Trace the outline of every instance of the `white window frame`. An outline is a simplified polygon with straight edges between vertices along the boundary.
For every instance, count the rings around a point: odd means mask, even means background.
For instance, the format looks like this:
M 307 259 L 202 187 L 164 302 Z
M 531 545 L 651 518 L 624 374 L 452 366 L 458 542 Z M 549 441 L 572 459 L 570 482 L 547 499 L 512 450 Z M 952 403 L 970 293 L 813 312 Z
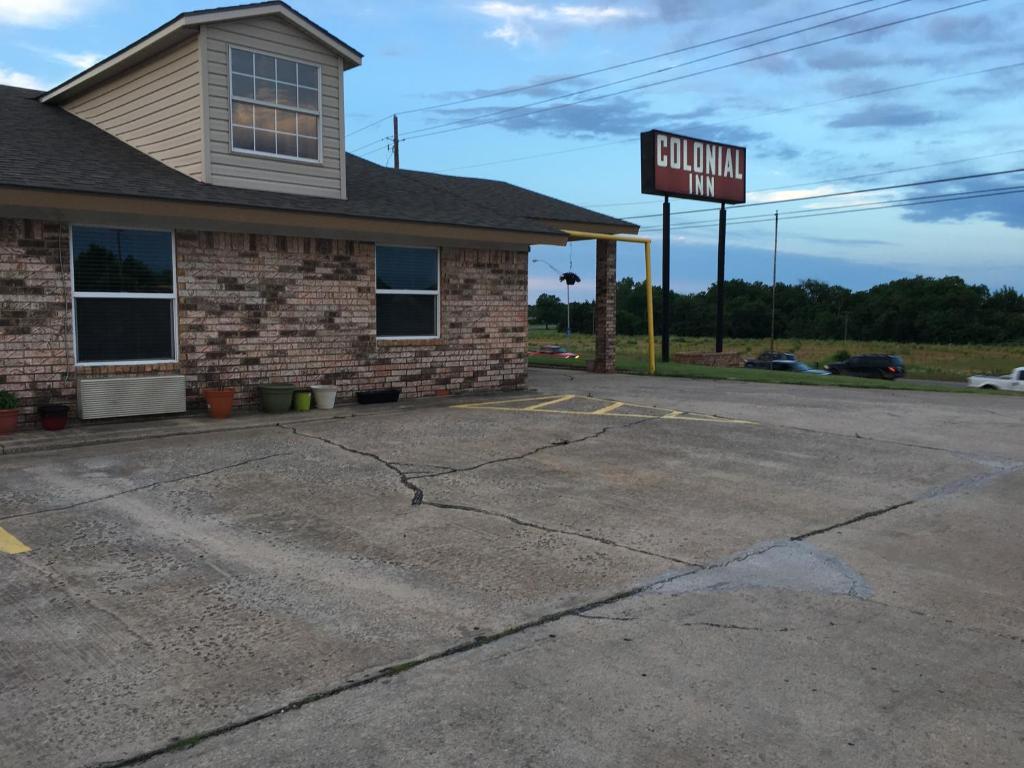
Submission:
M 229 129 L 228 143 L 232 153 L 243 155 L 270 158 L 290 162 L 296 162 L 308 165 L 323 165 L 323 75 L 321 65 L 305 60 L 277 54 L 253 48 L 232 45 L 228 45 L 227 72 L 229 91 L 228 117 Z M 318 100 L 316 112 L 295 106 L 291 107 L 268 103 L 251 98 L 234 96 L 233 88 L 232 50 L 237 50 L 245 53 L 258 54 L 315 67 L 317 71 L 317 88 Z M 235 148 L 233 138 L 233 104 L 235 100 L 246 104 L 310 115 L 317 117 L 318 133 L 317 137 L 318 157 L 314 159 L 261 151 Z
M 395 243 L 374 243 L 374 277 L 375 295 L 433 295 L 435 299 L 434 327 L 436 332 L 432 335 L 375 336 L 379 340 L 440 340 L 441 324 L 441 247 L 436 247 Z M 431 249 L 435 252 L 435 262 L 437 273 L 436 290 L 383 289 L 376 288 L 377 258 L 377 251 L 379 247 Z M 376 305 L 374 317 L 376 333 Z
M 176 256 L 176 239 L 174 230 L 153 229 L 149 228 L 87 223 L 69 225 L 69 256 L 72 304 L 72 331 L 75 362 L 76 367 L 140 366 L 160 364 L 178 363 L 180 355 L 179 344 L 179 334 Z M 74 227 L 87 227 L 95 229 L 106 229 L 169 233 L 171 242 L 172 293 L 99 292 L 79 291 L 75 290 L 74 274 Z M 93 361 L 81 362 L 79 358 L 77 319 L 77 298 L 92 299 L 152 299 L 169 300 L 172 305 L 172 342 L 174 357 L 167 359 L 132 360 L 120 361 Z

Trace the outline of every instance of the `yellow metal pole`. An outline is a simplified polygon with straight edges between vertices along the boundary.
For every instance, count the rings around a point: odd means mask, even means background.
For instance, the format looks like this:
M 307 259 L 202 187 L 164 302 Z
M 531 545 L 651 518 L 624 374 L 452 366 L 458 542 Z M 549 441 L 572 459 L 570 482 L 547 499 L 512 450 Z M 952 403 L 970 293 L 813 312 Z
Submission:
M 644 243 L 645 254 L 646 288 L 647 326 L 648 334 L 648 371 L 651 375 L 655 374 L 655 348 L 654 325 L 653 294 L 651 268 L 651 253 L 650 240 Z

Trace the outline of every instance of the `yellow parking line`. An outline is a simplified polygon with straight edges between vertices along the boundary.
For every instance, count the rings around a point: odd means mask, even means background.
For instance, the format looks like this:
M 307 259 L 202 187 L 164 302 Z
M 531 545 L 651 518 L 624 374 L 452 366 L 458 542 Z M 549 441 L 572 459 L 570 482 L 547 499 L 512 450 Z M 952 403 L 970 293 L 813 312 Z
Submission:
M 30 552 L 31 549 L 14 536 L 0 526 L 0 552 L 8 554 L 18 554 Z
M 577 396 L 569 394 L 571 395 L 565 395 L 530 406 L 523 409 L 525 411 L 534 411 L 542 409 L 546 407 L 556 405 L 573 399 Z
M 586 396 L 568 394 L 559 396 L 548 395 L 523 397 L 511 399 L 483 401 L 454 405 L 449 407 L 464 409 L 475 409 L 510 412 L 527 412 L 579 416 L 616 417 L 638 419 L 662 419 L 709 422 L 739 425 L 757 425 L 753 421 L 682 411 Z M 569 410 L 553 407 L 574 400 L 593 402 L 601 406 L 594 410 Z M 641 408 L 655 413 L 622 412 L 623 408 Z
M 482 408 L 483 409 L 491 409 L 496 405 L 501 405 L 513 403 L 521 403 L 534 402 L 540 400 L 550 400 L 552 395 L 543 395 L 541 396 L 530 396 L 499 400 L 484 400 L 475 402 L 459 404 L 450 406 L 451 408 L 464 409 Z M 512 409 L 516 411 L 521 409 Z

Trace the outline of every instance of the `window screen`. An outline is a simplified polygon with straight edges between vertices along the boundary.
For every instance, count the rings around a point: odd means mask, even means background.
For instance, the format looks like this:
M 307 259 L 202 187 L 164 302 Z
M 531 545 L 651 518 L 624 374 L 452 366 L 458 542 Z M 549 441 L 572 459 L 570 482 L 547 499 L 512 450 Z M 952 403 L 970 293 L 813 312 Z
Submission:
M 231 52 L 231 117 L 233 149 L 315 161 L 319 159 L 320 111 L 320 72 L 317 66 L 232 47 Z
M 142 361 L 173 361 L 176 357 L 176 301 L 172 233 L 166 232 L 85 227 L 73 227 L 72 232 L 73 293 L 77 358 L 78 363 L 122 363 Z
M 399 338 L 438 337 L 439 283 L 438 249 L 434 248 L 423 248 L 388 246 L 378 246 L 376 250 L 377 324 L 377 336 L 384 338 Z

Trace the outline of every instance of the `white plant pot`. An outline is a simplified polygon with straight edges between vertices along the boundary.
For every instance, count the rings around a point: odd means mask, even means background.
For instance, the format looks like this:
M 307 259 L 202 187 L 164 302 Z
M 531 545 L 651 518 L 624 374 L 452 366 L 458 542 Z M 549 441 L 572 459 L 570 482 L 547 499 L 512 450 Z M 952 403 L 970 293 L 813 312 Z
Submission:
M 335 402 L 337 394 L 337 386 L 331 385 L 313 385 L 311 388 L 314 396 L 315 404 L 317 409 L 333 409 L 335 406 Z

